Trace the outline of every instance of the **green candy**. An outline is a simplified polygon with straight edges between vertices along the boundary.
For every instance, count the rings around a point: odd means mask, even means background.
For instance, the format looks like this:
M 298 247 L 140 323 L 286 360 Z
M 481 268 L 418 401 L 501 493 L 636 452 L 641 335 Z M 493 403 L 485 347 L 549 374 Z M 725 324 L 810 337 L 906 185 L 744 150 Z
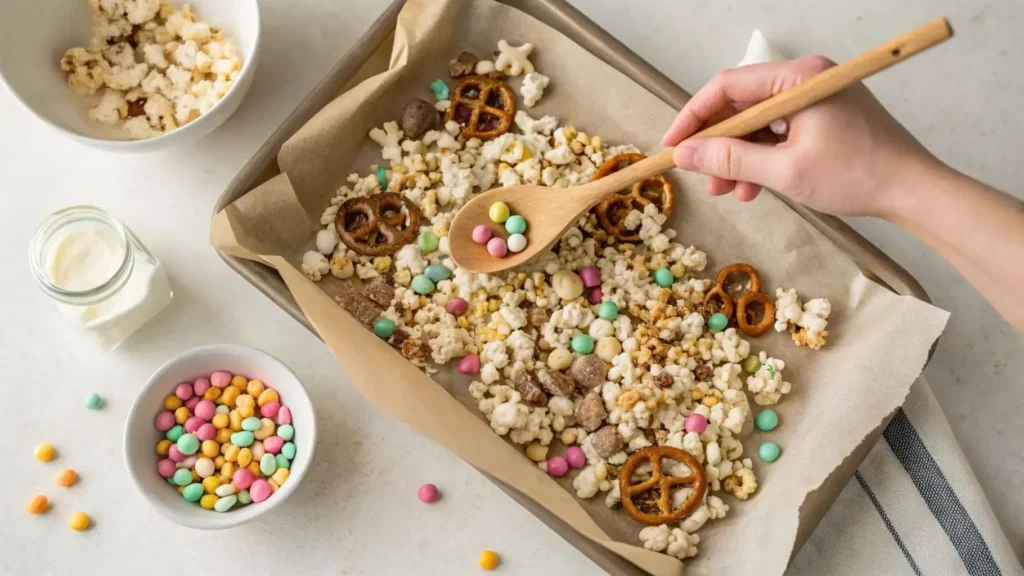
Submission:
M 521 215 L 511 215 L 505 222 L 505 229 L 510 234 L 524 234 L 527 228 L 527 222 Z
M 385 191 L 387 190 L 388 186 L 386 178 L 385 169 L 383 166 L 378 166 L 376 172 L 382 190 Z
M 180 425 L 176 425 L 170 429 L 166 432 L 165 437 L 172 442 L 177 442 L 180 437 L 184 434 L 184 428 Z
M 574 351 L 580 354 L 588 354 L 592 352 L 594 348 L 594 341 L 592 337 L 586 334 L 578 334 L 571 339 L 571 346 Z
M 435 283 L 430 278 L 424 274 L 420 274 L 412 279 L 411 286 L 412 288 L 417 294 L 424 295 L 431 293 L 436 287 Z
M 85 404 L 86 408 L 92 410 L 96 410 L 102 406 L 103 400 L 97 393 L 92 393 L 87 396 L 85 400 Z
M 184 499 L 189 502 L 195 502 L 199 501 L 204 493 L 204 489 L 202 483 L 191 483 L 186 487 L 182 493 Z
M 260 460 L 259 467 L 261 473 L 265 476 L 271 476 L 276 470 L 278 466 L 275 455 L 269 453 L 265 453 Z
M 778 417 L 775 411 L 769 408 L 760 411 L 755 418 L 755 426 L 762 431 L 770 431 L 775 429 L 778 424 Z
M 286 442 L 282 447 L 280 453 L 285 456 L 289 460 L 295 459 L 296 451 L 296 446 L 291 442 Z
M 669 269 L 663 267 L 654 271 L 654 280 L 657 285 L 664 288 L 670 287 L 674 281 L 674 277 Z
M 761 364 L 757 356 L 751 355 L 746 358 L 743 363 L 743 367 L 744 371 L 748 373 L 753 374 L 757 372 L 761 366 Z
M 238 499 L 237 495 L 233 494 L 228 496 L 218 499 L 214 506 L 214 510 L 218 512 L 227 512 L 237 503 Z
M 176 443 L 178 449 L 182 454 L 189 455 L 195 454 L 200 449 L 200 442 L 196 435 L 189 433 L 187 433 L 180 436 Z
M 613 301 L 603 301 L 598 308 L 598 316 L 603 319 L 611 321 L 617 317 L 619 312 L 618 306 Z
M 428 254 L 437 250 L 439 246 L 439 238 L 431 231 L 426 231 L 421 233 L 418 239 L 418 243 L 421 250 L 424 254 Z
M 450 275 L 450 272 L 448 268 L 442 265 L 435 265 L 437 264 L 427 266 L 423 274 L 429 279 L 436 284 L 448 279 Z
M 443 80 L 437 79 L 430 84 L 429 86 L 434 95 L 437 100 L 445 100 L 449 99 L 450 91 L 449 93 L 449 88 Z
M 241 422 L 241 426 L 244 431 L 254 432 L 260 428 L 261 424 L 261 419 L 254 417 L 247 417 Z
M 242 431 L 231 434 L 230 439 L 231 444 L 240 447 L 249 447 L 254 441 L 254 436 L 252 431 Z
M 279 468 L 290 469 L 290 462 L 288 458 L 283 454 L 278 454 L 275 458 L 276 467 Z
M 780 456 L 781 450 L 778 444 L 771 442 L 765 442 L 759 447 L 758 454 L 762 461 L 769 462 L 774 462 Z
M 237 500 L 239 504 L 245 505 L 251 503 L 251 497 L 248 490 L 241 490 L 237 495 Z
M 375 321 L 373 328 L 374 333 L 379 337 L 386 340 L 394 333 L 395 327 L 395 322 L 388 318 L 380 318 Z
M 278 436 L 287 442 L 292 440 L 294 436 L 294 430 L 293 426 L 289 424 L 285 424 L 277 428 L 277 436 Z
M 723 314 L 719 312 L 714 314 L 708 319 L 707 324 L 708 328 L 713 332 L 720 332 L 726 328 L 728 324 L 728 318 Z
M 168 482 L 169 485 L 176 486 L 173 477 L 172 477 L 164 479 Z
M 190 471 L 185 469 L 177 469 L 172 477 L 175 485 L 180 486 L 186 486 L 190 484 L 193 480 L 192 475 Z

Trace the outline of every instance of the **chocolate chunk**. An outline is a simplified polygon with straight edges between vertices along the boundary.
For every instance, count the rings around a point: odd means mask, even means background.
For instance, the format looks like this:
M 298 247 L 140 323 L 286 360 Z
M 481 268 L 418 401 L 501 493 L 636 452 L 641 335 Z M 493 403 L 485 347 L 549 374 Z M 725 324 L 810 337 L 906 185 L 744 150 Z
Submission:
M 128 103 L 127 117 L 132 118 L 146 115 L 145 106 L 147 102 L 147 98 L 140 98 Z
M 546 406 L 548 398 L 540 387 L 536 377 L 531 373 L 525 370 L 522 370 L 513 377 L 513 388 L 521 394 L 524 403 L 539 407 Z
M 581 426 L 588 432 L 593 432 L 599 428 L 603 423 L 608 414 L 605 408 L 603 400 L 595 394 L 589 394 L 581 401 L 576 410 L 576 417 Z
M 405 107 L 401 121 L 401 127 L 405 133 L 405 137 L 411 139 L 416 139 L 434 127 L 438 119 L 437 109 L 430 103 L 420 99 L 413 99 Z
M 707 364 L 703 364 L 699 366 L 694 370 L 695 379 L 700 382 L 708 382 L 712 380 L 713 374 L 713 368 Z
M 336 298 L 342 308 L 349 312 L 358 321 L 368 328 L 372 328 L 374 324 L 384 309 L 358 292 L 351 284 L 344 284 L 340 292 Z
M 615 426 L 609 426 L 603 427 L 590 436 L 591 445 L 600 457 L 604 458 L 608 458 L 622 450 L 624 443 Z
M 549 319 L 549 314 L 548 310 L 544 308 L 535 307 L 529 310 L 529 324 L 534 327 L 541 328 Z
M 480 59 L 474 54 L 467 51 L 461 51 L 455 59 L 450 60 L 449 65 L 449 72 L 452 78 L 456 78 L 474 73 L 476 64 Z
M 389 307 L 394 297 L 395 289 L 389 285 L 387 280 L 383 277 L 378 276 L 369 282 L 363 289 L 363 294 L 371 300 L 385 308 Z
M 594 388 L 603 384 L 607 374 L 608 368 L 604 361 L 594 354 L 589 354 L 578 357 L 574 360 L 568 371 L 569 376 L 581 387 L 589 389 Z
M 654 377 L 654 383 L 661 388 L 670 388 L 674 383 L 673 378 L 669 375 L 665 373 L 662 373 Z
M 393 346 L 401 350 L 402 345 L 410 338 L 409 334 L 403 330 L 400 329 L 395 331 L 391 337 L 389 342 Z
M 560 396 L 571 397 L 575 387 L 573 379 L 560 372 L 556 371 L 538 370 L 536 377 L 542 388 L 549 394 L 553 396 Z

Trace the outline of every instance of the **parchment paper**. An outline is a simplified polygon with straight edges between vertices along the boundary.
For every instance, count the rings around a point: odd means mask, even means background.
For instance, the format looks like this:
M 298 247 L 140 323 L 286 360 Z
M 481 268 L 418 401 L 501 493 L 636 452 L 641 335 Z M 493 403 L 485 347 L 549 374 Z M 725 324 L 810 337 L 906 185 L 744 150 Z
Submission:
M 356 387 L 377 406 L 460 455 L 465 460 L 530 497 L 594 541 L 654 575 L 682 575 L 681 562 L 637 547 L 639 526 L 619 510 L 605 508 L 602 496 L 580 502 L 570 487 L 575 472 L 556 482 L 489 429 L 468 393 L 468 379 L 444 369 L 432 380 L 354 320 L 332 300 L 339 284 L 333 279 L 315 285 L 297 270 L 303 252 L 312 248 L 322 211 L 350 172 L 367 173 L 368 165 L 381 162 L 379 147 L 366 136 L 370 128 L 400 117 L 404 104 L 414 96 L 430 100 L 429 81 L 447 77 L 447 61 L 463 48 L 488 57 L 502 37 L 515 45 L 529 41 L 536 46 L 531 61 L 553 81 L 540 105 L 530 115 L 553 114 L 610 144 L 631 143 L 648 153 L 659 150 L 659 138 L 676 112 L 555 30 L 514 9 L 490 0 L 410 0 L 399 17 L 388 69 L 364 81 L 329 104 L 286 143 L 277 158 L 283 172 L 215 215 L 211 240 L 219 250 L 273 266 Z M 827 297 L 832 303 L 829 346 L 817 352 L 795 346 L 786 333 L 752 340 L 752 347 L 785 360 L 793 390 L 776 408 L 781 424 L 773 433 L 755 433 L 744 439 L 745 455 L 754 458 L 760 490 L 744 503 L 720 492 L 731 508 L 726 519 L 708 522 L 700 532 L 699 555 L 686 561 L 687 574 L 782 574 L 794 549 L 802 518 L 819 518 L 832 500 L 813 493 L 832 473 L 850 474 L 850 460 L 864 457 L 858 446 L 901 403 L 925 363 L 930 346 L 941 332 L 948 314 L 910 297 L 897 296 L 867 279 L 835 246 L 771 194 L 763 194 L 752 204 L 705 196 L 702 176 L 674 172 L 679 196 L 669 226 L 678 231 L 677 242 L 695 245 L 709 254 L 708 277 L 727 262 L 748 261 L 761 271 L 765 291 L 773 296 L 775 287 L 796 288 L 802 298 Z M 756 459 L 757 446 L 768 438 L 782 445 L 783 457 L 770 465 Z M 552 189 L 552 197 L 572 192 Z

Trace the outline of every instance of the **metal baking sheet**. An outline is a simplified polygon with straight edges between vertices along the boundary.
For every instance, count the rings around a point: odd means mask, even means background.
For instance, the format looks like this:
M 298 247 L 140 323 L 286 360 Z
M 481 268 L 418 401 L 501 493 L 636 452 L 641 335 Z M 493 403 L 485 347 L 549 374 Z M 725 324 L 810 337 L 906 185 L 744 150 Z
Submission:
M 214 207 L 215 214 L 254 188 L 280 173 L 276 157 L 284 142 L 330 101 L 364 79 L 387 69 L 388 59 L 373 58 L 381 45 L 391 45 L 398 15 L 406 0 L 395 0 L 271 136 L 228 185 Z M 690 97 L 688 93 L 619 42 L 564 0 L 499 0 L 528 14 L 559 31 L 673 107 L 680 109 Z M 917 280 L 861 235 L 837 218 L 812 211 L 779 196 L 795 211 L 832 241 L 856 263 L 865 275 L 896 293 L 915 297 L 926 302 L 931 301 Z M 589 541 L 559 519 L 513 489 L 498 482 L 504 491 L 604 570 L 616 576 L 633 576 L 644 573 L 623 559 Z M 295 303 L 282 280 L 273 269 L 255 262 L 219 253 L 226 264 L 242 276 L 314 334 L 315 330 Z M 832 502 L 884 430 L 884 422 L 846 460 L 827 482 L 808 497 L 813 499 Z M 810 536 L 821 517 L 804 517 L 801 522 L 794 554 Z

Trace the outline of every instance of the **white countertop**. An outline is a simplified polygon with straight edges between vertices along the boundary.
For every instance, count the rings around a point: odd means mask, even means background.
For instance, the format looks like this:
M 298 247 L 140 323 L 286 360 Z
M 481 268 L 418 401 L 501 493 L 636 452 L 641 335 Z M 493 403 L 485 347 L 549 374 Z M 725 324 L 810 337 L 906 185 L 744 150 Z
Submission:
M 500 552 L 505 574 L 600 573 L 596 567 L 462 461 L 372 408 L 340 375 L 336 362 L 319 341 L 223 264 L 208 244 L 208 216 L 221 190 L 271 132 L 383 9 L 387 1 L 263 0 L 264 51 L 251 93 L 230 121 L 197 147 L 143 156 L 117 156 L 85 148 L 48 131 L 0 88 L 0 171 L 6 204 L 0 211 L 0 283 L 6 295 L 0 314 L 0 358 L 5 384 L 0 406 L 0 448 L 4 455 L 0 571 L 6 574 L 135 573 L 171 574 L 197 570 L 221 574 L 307 573 L 312 574 L 475 574 L 477 554 L 486 547 Z M 622 10 L 619 0 L 573 0 L 580 9 L 692 93 L 716 70 L 736 62 L 752 29 L 758 27 L 789 56 L 819 51 L 839 61 L 946 10 L 958 34 L 951 43 L 868 82 L 882 100 L 933 152 L 956 167 L 1005 190 L 1024 191 L 1019 159 L 1023 55 L 1015 51 L 1013 22 L 1024 21 L 1024 6 L 1013 0 L 989 0 L 955 8 L 937 0 L 924 0 L 894 9 L 885 0 L 865 0 L 841 4 L 804 0 L 756 5 L 738 0 L 705 3 L 648 0 L 644 10 Z M 136 494 L 123 470 L 120 444 L 123 420 L 138 388 L 164 360 L 188 348 L 215 342 L 235 342 L 263 348 L 289 364 L 305 382 L 318 407 L 320 441 L 316 460 L 297 495 L 265 521 L 214 534 L 201 534 L 166 522 Z M 908 234 L 880 222 L 858 221 L 854 225 L 920 280 L 936 304 L 954 313 L 926 374 L 1019 557 L 1024 555 L 1024 455 L 1024 420 L 1017 415 L 1024 402 L 1022 341 L 953 269 Z M 134 229 L 168 269 L 176 295 L 171 307 L 113 353 L 97 354 L 35 288 L 27 266 L 27 243 L 37 223 L 52 211 L 73 204 L 94 204 L 108 209 Z M 22 511 L 29 497 L 41 491 L 54 501 L 49 514 L 35 518 Z M 431 507 L 417 502 L 414 492 L 423 482 L 437 483 L 445 498 Z M 74 510 L 88 511 L 96 526 L 84 533 L 71 532 L 64 523 Z M 32 447 L 43 440 L 57 446 L 59 459 L 44 465 L 31 458 Z M 76 468 L 82 481 L 71 489 L 57 489 L 52 479 L 63 466 Z M 96 413 L 83 408 L 88 392 L 101 393 L 108 405 Z

